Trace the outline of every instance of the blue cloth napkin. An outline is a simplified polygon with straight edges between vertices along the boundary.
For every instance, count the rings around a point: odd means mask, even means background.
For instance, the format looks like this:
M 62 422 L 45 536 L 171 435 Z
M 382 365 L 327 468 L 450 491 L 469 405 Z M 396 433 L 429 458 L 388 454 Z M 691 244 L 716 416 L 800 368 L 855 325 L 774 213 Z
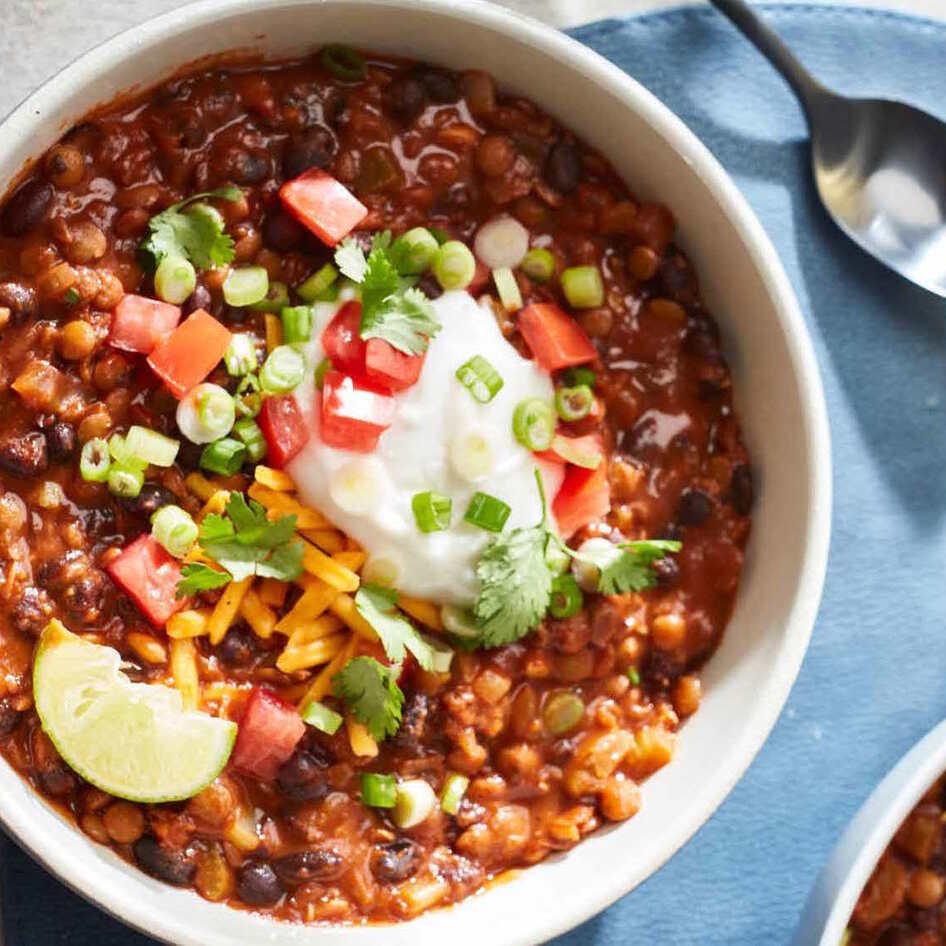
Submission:
M 752 946 L 787 943 L 811 884 L 841 830 L 881 777 L 910 746 L 946 714 L 946 596 L 943 592 L 946 502 L 946 304 L 891 275 L 841 236 L 821 209 L 809 176 L 805 124 L 796 103 L 776 73 L 712 10 L 687 8 L 623 21 L 609 20 L 577 29 L 573 35 L 622 67 L 655 93 L 701 137 L 739 183 L 775 243 L 804 308 L 826 385 L 833 439 L 836 498 L 832 549 L 825 596 L 809 654 L 782 718 L 755 764 L 709 824 L 663 870 L 606 912 L 559 940 L 556 946 Z M 822 79 L 844 93 L 904 98 L 946 118 L 946 25 L 866 10 L 785 5 L 765 9 L 770 22 Z M 61 887 L 8 841 L 3 841 L 3 880 L 7 946 L 148 946 L 152 941 L 121 926 Z

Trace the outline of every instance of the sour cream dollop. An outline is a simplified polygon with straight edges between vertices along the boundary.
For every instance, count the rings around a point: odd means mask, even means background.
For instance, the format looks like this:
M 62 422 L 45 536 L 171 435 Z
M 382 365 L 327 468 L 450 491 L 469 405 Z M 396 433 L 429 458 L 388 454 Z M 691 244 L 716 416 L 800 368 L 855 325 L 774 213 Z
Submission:
M 309 374 L 294 396 L 316 432 L 288 467 L 303 502 L 319 510 L 363 546 L 375 571 L 384 574 L 403 594 L 464 606 L 473 603 L 478 589 L 474 566 L 493 534 L 462 521 L 473 492 L 481 491 L 504 501 L 512 509 L 505 530 L 537 524 L 543 514 L 533 472 L 539 467 L 549 502 L 562 484 L 562 466 L 541 461 L 516 441 L 512 429 L 512 414 L 518 402 L 531 396 L 551 400 L 554 392 L 550 377 L 532 362 L 523 358 L 504 338 L 491 312 L 462 290 L 444 294 L 432 303 L 443 328 L 431 343 L 419 382 L 397 395 L 397 417 L 372 454 L 361 454 L 326 446 L 318 436 L 317 400 L 312 374 L 323 357 L 320 334 L 337 309 L 333 304 L 316 306 L 312 341 L 305 347 Z M 504 380 L 503 387 L 488 405 L 477 402 L 456 377 L 456 370 L 477 353 L 488 360 Z M 452 498 L 451 524 L 448 530 L 425 534 L 418 529 L 411 506 L 413 495 L 430 490 Z

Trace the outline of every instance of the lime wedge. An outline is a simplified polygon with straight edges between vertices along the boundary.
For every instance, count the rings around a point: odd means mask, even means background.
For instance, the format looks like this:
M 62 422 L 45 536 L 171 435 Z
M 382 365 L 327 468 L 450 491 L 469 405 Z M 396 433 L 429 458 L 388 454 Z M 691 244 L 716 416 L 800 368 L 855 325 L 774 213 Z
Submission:
M 180 691 L 165 686 L 133 683 L 120 671 L 121 657 L 113 648 L 92 644 L 69 632 L 59 621 L 53 620 L 44 629 L 35 658 L 33 680 L 35 704 L 43 728 L 64 760 L 86 780 L 111 795 L 138 802 L 151 803 L 174 801 L 194 796 L 216 778 L 230 757 L 237 729 L 236 724 L 200 712 L 184 710 Z

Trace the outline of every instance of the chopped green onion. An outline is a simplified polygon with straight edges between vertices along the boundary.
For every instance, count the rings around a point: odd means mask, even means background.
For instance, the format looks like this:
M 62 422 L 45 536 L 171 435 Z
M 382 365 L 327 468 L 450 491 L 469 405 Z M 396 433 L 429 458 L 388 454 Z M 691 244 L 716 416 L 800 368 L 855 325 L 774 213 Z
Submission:
M 254 419 L 250 417 L 243 417 L 235 422 L 232 432 L 244 445 L 246 449 L 246 461 L 253 463 L 258 463 L 267 456 L 268 446 L 261 429 Z
M 521 262 L 520 267 L 525 274 L 535 281 L 544 283 L 550 280 L 554 274 L 555 268 L 555 258 L 549 250 L 537 247 L 529 250 Z
M 339 300 L 343 286 L 350 288 L 355 284 L 350 284 L 348 280 L 345 280 L 334 283 L 315 297 L 314 302 L 335 302 Z M 357 293 L 353 292 L 349 298 L 357 298 Z
M 296 287 L 296 293 L 305 303 L 312 303 L 319 300 L 322 295 L 335 283 L 339 275 L 337 268 L 331 263 L 326 263 L 317 271 Z
M 563 548 L 561 542 L 556 536 L 550 535 L 546 542 L 545 553 L 545 558 L 546 564 L 550 572 L 554 575 L 560 575 L 568 570 L 571 563 L 571 558 Z
M 572 387 L 562 387 L 557 390 L 555 396 L 555 408 L 560 418 L 567 422 L 576 421 L 584 418 L 589 414 L 594 404 L 594 395 L 592 389 L 588 386 L 583 384 Z
M 250 306 L 266 298 L 269 287 L 269 279 L 267 270 L 260 266 L 248 266 L 231 269 L 222 286 L 224 301 L 229 305 L 237 307 Z
M 505 267 L 516 267 L 520 265 L 528 250 L 529 244 L 529 233 L 519 220 L 505 214 L 494 218 L 482 225 L 477 232 L 474 240 L 473 249 L 476 257 L 490 270 Z
M 166 436 L 158 432 L 135 424 L 129 429 L 124 441 L 125 448 L 130 455 L 142 463 L 166 468 L 172 466 L 176 458 L 180 444 L 177 440 Z
M 552 441 L 552 448 L 557 455 L 569 463 L 586 469 L 595 470 L 601 463 L 603 458 L 601 453 L 587 450 L 578 445 L 582 441 L 556 434 Z
M 523 300 L 515 277 L 510 267 L 502 267 L 493 270 L 492 275 L 501 304 L 507 312 L 515 312 L 522 308 Z
M 283 339 L 286 344 L 304 343 L 308 341 L 311 333 L 312 313 L 308 305 L 285 307 L 280 312 L 283 330 Z
M 470 782 L 468 777 L 458 773 L 450 773 L 445 780 L 441 798 L 441 808 L 446 814 L 456 815 Z
M 517 440 L 528 449 L 534 451 L 543 451 L 551 446 L 554 435 L 556 417 L 554 409 L 548 402 L 538 398 L 530 398 L 520 402 L 516 407 L 513 416 L 513 431 Z
M 477 491 L 472 496 L 464 517 L 465 521 L 484 530 L 497 533 L 501 532 L 510 514 L 511 510 L 507 504 L 501 500 L 488 494 Z
M 476 268 L 476 262 L 473 254 L 467 246 L 459 241 L 451 240 L 441 245 L 434 261 L 433 268 L 434 275 L 441 287 L 446 291 L 464 289 L 471 283 L 474 277 Z
M 426 491 L 414 495 L 412 499 L 412 508 L 417 526 L 421 532 L 426 533 L 446 530 L 450 525 L 452 506 L 451 498 L 432 491 Z
M 442 605 L 441 610 L 441 620 L 446 631 L 456 637 L 463 639 L 477 639 L 480 635 L 480 630 L 471 611 L 452 605 Z
M 314 377 L 315 386 L 318 390 L 322 389 L 325 375 L 334 368 L 330 359 L 324 357 L 315 370 Z
M 391 775 L 371 772 L 361 772 L 361 799 L 364 804 L 372 807 L 391 808 L 395 807 L 397 792 L 397 785 L 395 777 Z
M 311 700 L 301 709 L 301 716 L 304 722 L 312 726 L 316 729 L 328 735 L 335 735 L 344 720 L 342 716 L 318 700 Z
M 234 333 L 224 356 L 224 361 L 228 374 L 233 377 L 242 377 L 257 370 L 258 360 L 255 341 L 253 335 L 246 333 Z
M 258 302 L 252 304 L 248 307 L 254 311 L 275 313 L 279 312 L 282 308 L 289 305 L 290 299 L 288 286 L 283 282 L 276 281 L 270 283 L 265 297 Z
M 475 355 L 456 370 L 456 378 L 465 386 L 475 400 L 481 403 L 489 403 L 501 389 L 504 383 L 503 379 L 487 359 L 479 355 Z
M 181 256 L 168 255 L 164 257 L 158 265 L 154 275 L 154 285 L 157 296 L 165 302 L 178 305 L 184 302 L 194 291 L 196 287 L 196 270 L 189 260 Z
M 115 433 L 109 438 L 108 445 L 109 453 L 113 461 L 129 468 L 144 469 L 147 465 L 128 449 L 125 439 L 122 435 Z
M 602 279 L 599 269 L 595 266 L 588 265 L 568 268 L 561 273 L 561 283 L 563 291 L 568 302 L 573 308 L 592 308 L 600 306 L 604 303 L 604 288 Z
M 180 558 L 187 554 L 198 539 L 198 527 L 191 516 L 181 507 L 174 505 L 167 505 L 162 507 L 153 515 L 151 520 L 153 537 L 173 556 Z
M 397 785 L 395 806 L 391 818 L 400 829 L 408 829 L 419 825 L 431 815 L 437 804 L 436 794 L 428 782 L 419 778 L 402 781 Z
M 182 212 L 200 220 L 206 221 L 207 226 L 216 230 L 224 231 L 226 226 L 226 222 L 221 212 L 214 207 L 204 202 L 199 202 L 190 205 Z
M 390 255 L 395 266 L 401 275 L 418 275 L 425 272 L 431 267 L 439 249 L 439 243 L 432 233 L 424 227 L 415 227 L 396 239 L 390 248 Z
M 81 300 L 81 293 L 74 287 L 69 287 L 64 293 L 63 298 L 65 303 L 69 305 L 77 305 Z
M 301 353 L 289 345 L 281 345 L 274 349 L 267 358 L 259 374 L 259 379 L 263 390 L 268 393 L 282 394 L 290 392 L 302 382 L 305 372 L 305 360 Z
M 88 482 L 103 482 L 107 480 L 111 461 L 108 444 L 103 438 L 93 438 L 86 442 L 83 446 L 80 456 L 79 466 L 82 479 Z
M 561 378 L 565 385 L 574 387 L 585 385 L 594 389 L 596 381 L 596 377 L 595 373 L 592 369 L 582 366 L 568 368 L 563 374 Z
M 549 607 L 549 612 L 553 618 L 560 619 L 571 617 L 580 611 L 583 603 L 583 597 L 582 592 L 573 576 L 569 574 L 560 574 L 553 579 Z
M 365 62 L 363 56 L 355 50 L 348 46 L 339 44 L 326 45 L 321 51 L 319 59 L 324 68 L 333 75 L 345 81 L 358 81 L 364 78 L 366 74 Z
M 585 711 L 585 706 L 580 697 L 573 693 L 566 691 L 560 691 L 549 696 L 544 705 L 542 714 L 545 727 L 552 735 L 562 735 L 573 729 L 580 723 Z
M 186 438 L 197 444 L 209 443 L 227 435 L 234 424 L 236 407 L 233 397 L 221 386 L 210 382 L 206 382 L 196 386 L 179 402 L 176 414 L 177 425 Z
M 130 466 L 117 462 L 113 462 L 108 470 L 107 479 L 109 491 L 115 495 L 124 498 L 135 498 L 140 494 L 144 481 L 144 470 L 138 466 Z
M 226 437 L 207 445 L 202 452 L 200 459 L 200 467 L 211 472 L 226 476 L 232 475 L 240 470 L 247 457 L 247 448 L 245 444 L 233 438 Z
M 641 684 L 641 678 L 638 670 L 636 667 L 632 666 L 626 670 L 626 675 L 632 685 L 637 686 Z
M 243 417 L 255 417 L 259 414 L 262 404 L 261 386 L 258 377 L 254 374 L 248 374 L 239 381 L 234 400 L 236 413 Z

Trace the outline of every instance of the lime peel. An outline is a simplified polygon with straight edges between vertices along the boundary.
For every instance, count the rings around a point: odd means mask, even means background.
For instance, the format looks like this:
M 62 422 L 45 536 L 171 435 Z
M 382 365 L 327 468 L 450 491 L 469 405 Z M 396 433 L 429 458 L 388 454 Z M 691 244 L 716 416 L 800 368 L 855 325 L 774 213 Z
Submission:
M 142 803 L 176 802 L 196 795 L 219 775 L 229 759 L 237 731 L 236 723 L 193 710 L 184 711 L 181 693 L 175 688 L 131 682 L 121 670 L 121 656 L 114 648 L 93 644 L 68 631 L 58 620 L 51 621 L 42 632 L 34 663 L 33 682 L 35 705 L 43 728 L 64 760 L 87 781 L 110 795 Z

